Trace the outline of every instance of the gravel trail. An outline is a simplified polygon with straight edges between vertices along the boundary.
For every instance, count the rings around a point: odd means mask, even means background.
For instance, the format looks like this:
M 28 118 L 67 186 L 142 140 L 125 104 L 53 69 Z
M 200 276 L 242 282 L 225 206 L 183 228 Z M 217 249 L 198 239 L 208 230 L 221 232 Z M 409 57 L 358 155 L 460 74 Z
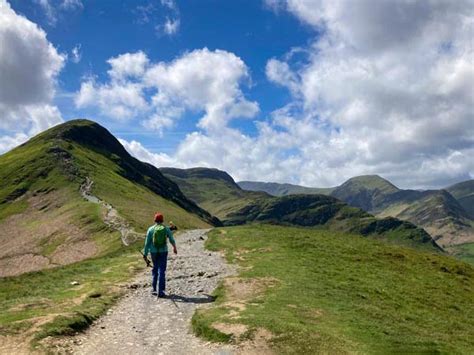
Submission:
M 234 269 L 227 264 L 219 253 L 211 252 L 204 249 L 207 230 L 193 230 L 184 232 L 177 236 L 178 255 L 169 254 L 168 262 L 166 291 L 170 298 L 161 299 L 151 295 L 151 269 L 138 276 L 130 288 L 130 292 L 104 316 L 94 323 L 89 330 L 70 339 L 67 344 L 63 344 L 69 352 L 76 354 L 232 354 L 236 351 L 230 346 L 222 346 L 206 342 L 193 335 L 190 328 L 190 322 L 195 309 L 213 301 L 210 295 L 222 278 L 234 273 Z

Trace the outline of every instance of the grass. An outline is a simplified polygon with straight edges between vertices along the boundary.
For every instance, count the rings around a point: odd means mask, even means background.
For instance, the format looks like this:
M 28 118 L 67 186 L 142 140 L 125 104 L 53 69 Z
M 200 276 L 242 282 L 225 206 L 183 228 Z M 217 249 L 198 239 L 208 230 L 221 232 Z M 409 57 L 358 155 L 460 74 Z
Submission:
M 90 259 L 77 263 L 58 268 L 25 274 L 14 277 L 0 278 L 0 329 L 4 332 L 18 335 L 26 329 L 22 325 L 29 327 L 40 319 L 51 320 L 35 331 L 35 344 L 44 337 L 55 335 L 69 335 L 86 327 L 96 318 L 102 314 L 122 293 L 125 289 L 118 287 L 127 281 L 136 271 L 142 267 L 141 260 L 134 254 L 134 248 L 119 250 L 106 256 Z M 71 281 L 77 281 L 79 285 L 72 285 Z
M 12 277 L 0 278 L 0 333 L 31 339 L 34 335 L 33 345 L 37 346 L 43 337 L 74 333 L 86 327 L 106 310 L 124 292 L 121 286 L 143 265 L 137 251 L 142 242 L 128 247 L 122 246 L 119 233 L 104 224 L 102 216 L 104 211 L 101 206 L 86 201 L 80 196 L 79 187 L 88 176 L 94 180 L 93 193 L 114 206 L 136 231 L 145 233 L 146 227 L 150 226 L 155 211 L 162 211 L 167 221 L 172 220 L 182 229 L 210 227 L 204 220 L 177 204 L 187 204 L 179 194 L 167 200 L 151 190 L 162 186 L 169 195 L 179 191 L 170 182 L 157 180 L 162 175 L 140 175 L 142 168 L 148 174 L 152 169 L 129 157 L 119 144 L 89 121 L 67 123 L 44 132 L 20 147 L 0 156 L 0 228 L 10 216 L 21 215 L 21 231 L 36 236 L 31 245 L 35 253 L 50 258 L 60 246 L 66 248 L 75 241 L 70 232 L 72 228 L 81 236 L 93 241 L 98 251 L 95 257 L 68 265 Z M 94 147 L 104 141 L 122 152 L 122 157 Z M 62 130 L 68 134 L 68 130 L 85 139 L 91 139 L 90 143 L 63 139 Z M 43 226 L 56 225 L 61 221 L 66 227 L 51 233 Z M 82 127 L 88 127 L 99 136 L 90 137 L 78 131 Z M 42 199 L 37 206 L 31 206 L 31 198 L 36 196 Z M 71 281 L 78 281 L 79 285 L 71 285 Z
M 474 265 L 474 243 L 465 243 L 467 244 L 463 244 L 450 247 L 453 251 L 453 254 L 459 259 Z
M 193 318 L 193 326 L 196 332 L 207 339 L 230 341 L 231 337 L 225 338 L 211 325 L 216 322 L 243 323 L 253 330 L 265 328 L 274 334 L 271 345 L 279 353 L 385 353 L 389 352 L 406 353 L 421 352 L 470 353 L 474 348 L 474 270 L 472 266 L 449 257 L 392 245 L 358 236 L 311 229 L 262 225 L 218 229 L 212 232 L 207 243 L 208 249 L 224 251 L 228 260 L 241 266 L 239 277 L 245 280 L 257 278 L 271 278 L 276 280 L 276 285 L 246 301 L 246 308 L 238 312 L 238 318 L 231 316 L 232 306 L 229 302 L 229 290 L 224 287 L 219 290 L 217 300 L 213 308 L 199 311 Z

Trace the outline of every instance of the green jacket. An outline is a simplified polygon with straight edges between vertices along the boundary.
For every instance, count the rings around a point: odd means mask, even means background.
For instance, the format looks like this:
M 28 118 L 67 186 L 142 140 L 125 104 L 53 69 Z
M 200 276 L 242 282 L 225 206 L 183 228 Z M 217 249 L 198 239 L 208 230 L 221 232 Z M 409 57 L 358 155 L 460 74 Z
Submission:
M 168 249 L 167 244 L 159 248 L 156 248 L 153 244 L 153 239 L 154 227 L 158 224 L 154 224 L 154 225 L 149 227 L 147 232 L 143 254 L 147 257 L 148 253 L 168 252 Z M 173 234 L 169 227 L 165 227 L 166 231 L 167 237 L 172 245 L 175 246 L 176 244 Z

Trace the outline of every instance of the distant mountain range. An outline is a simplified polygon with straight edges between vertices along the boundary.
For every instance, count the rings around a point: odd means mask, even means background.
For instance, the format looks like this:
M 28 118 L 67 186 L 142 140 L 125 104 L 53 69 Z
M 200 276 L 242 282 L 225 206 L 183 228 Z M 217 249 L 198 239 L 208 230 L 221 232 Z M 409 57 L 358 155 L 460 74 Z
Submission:
M 244 190 L 225 172 L 208 168 L 181 169 L 167 168 L 159 169 L 132 157 L 112 134 L 103 127 L 89 120 L 73 120 L 52 128 L 34 137 L 20 146 L 0 156 L 0 277 L 74 263 L 88 258 L 106 256 L 121 249 L 124 236 L 131 231 L 140 236 L 152 222 L 153 213 L 158 210 L 163 212 L 167 221 L 173 220 L 181 229 L 252 223 L 272 223 L 310 227 L 324 227 L 336 231 L 354 233 L 391 242 L 439 252 L 439 246 L 426 231 L 411 222 L 388 216 L 388 206 L 395 209 L 392 199 L 410 208 L 401 208 L 397 215 L 424 226 L 458 230 L 463 226 L 468 230 L 470 221 L 468 213 L 472 198 L 469 184 L 454 185 L 449 192 L 403 192 L 381 178 L 355 179 L 334 189 L 310 189 L 291 185 L 277 186 L 282 196 L 276 197 L 265 192 Z M 84 190 L 86 186 L 88 193 L 97 203 L 85 199 Z M 427 218 L 439 221 L 440 225 L 424 223 Z M 378 218 L 359 208 L 377 212 Z M 349 206 L 344 200 L 356 206 Z
M 242 189 L 227 173 L 216 169 L 202 168 L 181 169 L 171 168 L 160 168 L 162 173 L 177 184 L 186 196 L 203 208 L 219 218 L 226 225 L 234 225 L 252 222 L 259 222 L 306 226 L 324 226 L 334 230 L 375 236 L 399 243 L 418 247 L 422 246 L 434 249 L 438 248 L 429 235 L 423 230 L 410 223 L 391 217 L 378 219 L 358 208 L 349 206 L 336 198 L 319 194 L 292 195 L 276 197 L 264 192 L 247 191 Z
M 262 191 L 275 196 L 283 196 L 303 193 L 308 194 L 323 194 L 335 197 L 347 203 L 352 206 L 360 208 L 379 217 L 385 217 L 390 216 L 409 221 L 426 229 L 442 247 L 448 248 L 457 245 L 474 242 L 474 180 L 465 181 L 446 188 L 447 189 L 421 191 L 400 189 L 386 179 L 376 175 L 368 175 L 351 178 L 339 186 L 331 188 L 315 188 L 286 184 L 244 181 L 237 183 L 244 189 L 251 191 Z

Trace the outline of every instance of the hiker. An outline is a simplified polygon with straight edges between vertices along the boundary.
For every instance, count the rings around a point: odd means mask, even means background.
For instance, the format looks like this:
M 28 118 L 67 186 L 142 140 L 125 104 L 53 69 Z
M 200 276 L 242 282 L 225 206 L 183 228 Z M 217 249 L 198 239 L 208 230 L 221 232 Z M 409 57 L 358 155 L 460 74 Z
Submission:
M 171 231 L 175 231 L 179 228 L 171 221 L 169 223 L 169 227 Z
M 154 217 L 155 224 L 148 229 L 145 241 L 145 245 L 143 254 L 145 261 L 149 252 L 150 252 L 153 264 L 152 273 L 152 289 L 153 287 L 152 295 L 158 295 L 158 297 L 162 298 L 166 297 L 165 290 L 166 274 L 165 276 L 166 271 L 168 252 L 167 242 L 168 238 L 172 245 L 174 254 L 177 254 L 176 242 L 170 229 L 163 224 L 164 217 L 161 213 L 157 212 Z M 158 282 L 158 293 L 157 290 L 157 280 Z

